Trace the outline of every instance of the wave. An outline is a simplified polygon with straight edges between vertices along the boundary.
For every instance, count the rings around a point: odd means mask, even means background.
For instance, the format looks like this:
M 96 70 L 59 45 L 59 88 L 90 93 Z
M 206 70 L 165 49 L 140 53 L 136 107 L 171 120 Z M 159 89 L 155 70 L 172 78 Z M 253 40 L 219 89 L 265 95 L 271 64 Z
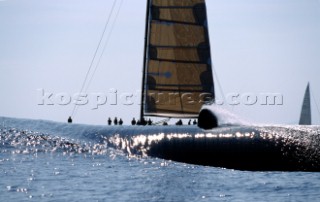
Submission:
M 51 121 L 20 119 L 0 117 L 1 129 L 1 152 L 14 153 L 60 152 L 64 154 L 78 154 L 105 155 L 111 149 L 129 156 L 142 157 L 155 157 L 183 162 L 187 163 L 244 170 L 262 170 L 305 171 L 320 171 L 320 126 L 261 126 L 239 125 L 225 126 L 206 131 L 194 126 L 100 126 L 59 123 Z

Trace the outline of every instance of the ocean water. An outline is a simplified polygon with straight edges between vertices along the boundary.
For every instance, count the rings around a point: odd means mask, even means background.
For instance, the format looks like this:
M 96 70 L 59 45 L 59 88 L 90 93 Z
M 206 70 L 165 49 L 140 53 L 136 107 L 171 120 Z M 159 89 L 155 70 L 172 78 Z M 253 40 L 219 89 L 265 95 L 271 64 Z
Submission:
M 137 146 L 129 148 L 127 142 L 132 140 L 120 138 L 119 128 L 115 127 L 79 125 L 73 124 L 66 124 L 37 120 L 28 120 L 0 117 L 0 201 L 282 201 L 320 201 L 320 172 L 282 172 L 244 171 L 183 163 L 152 157 L 143 151 L 148 147 Z M 155 131 L 140 129 L 143 133 L 156 138 Z M 129 136 L 136 135 L 137 131 L 125 129 Z M 198 129 L 190 128 L 186 132 L 196 130 Z M 135 141 L 130 143 L 135 146 Z M 314 158 L 319 158 L 316 154 Z

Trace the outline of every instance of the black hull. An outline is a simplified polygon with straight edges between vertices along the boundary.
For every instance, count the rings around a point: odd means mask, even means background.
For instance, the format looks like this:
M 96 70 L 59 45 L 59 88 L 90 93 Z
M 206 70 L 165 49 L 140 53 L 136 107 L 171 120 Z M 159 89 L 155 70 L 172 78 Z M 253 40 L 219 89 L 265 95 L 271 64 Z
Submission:
M 183 130 L 173 126 L 172 129 L 167 129 L 161 132 L 148 127 L 150 136 L 146 135 L 141 135 L 119 136 L 122 147 L 131 154 L 145 155 L 170 160 L 192 164 L 218 167 L 241 170 L 258 171 L 320 171 L 320 136 L 318 127 L 313 128 L 289 127 L 261 126 L 257 127 L 251 126 L 236 127 L 228 126 L 206 131 L 200 129 L 190 128 L 189 132 L 184 131 L 189 127 L 185 126 Z M 141 127 L 141 131 L 137 128 L 133 133 L 146 133 Z
M 308 156 L 298 157 L 294 155 L 299 149 L 299 147 L 295 145 L 290 145 L 276 144 L 275 142 L 263 140 L 257 138 L 253 139 L 249 138 L 222 138 L 211 140 L 203 139 L 183 138 L 185 139 L 164 140 L 155 144 L 151 145 L 148 154 L 150 156 L 192 164 L 219 167 L 241 170 L 260 171 L 320 171 L 320 167 L 319 162 L 309 161 Z M 286 152 L 285 150 L 291 150 Z

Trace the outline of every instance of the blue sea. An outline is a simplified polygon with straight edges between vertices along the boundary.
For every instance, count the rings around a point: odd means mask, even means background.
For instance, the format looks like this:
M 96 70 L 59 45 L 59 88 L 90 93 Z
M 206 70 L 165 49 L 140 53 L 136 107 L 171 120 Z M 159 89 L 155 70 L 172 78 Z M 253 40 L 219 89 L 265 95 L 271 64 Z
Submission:
M 59 123 L 48 121 L 8 118 L 0 117 L 0 201 L 128 201 L 132 202 L 137 201 L 282 201 L 320 201 L 320 172 L 278 172 L 245 171 L 181 163 L 148 156 L 143 150 L 135 151 L 128 149 L 124 143 L 127 139 L 121 142 L 117 131 L 125 130 L 130 135 L 136 133 L 126 128 L 120 130 L 116 127 L 82 125 Z M 155 134 L 147 134 L 156 138 Z M 145 133 L 151 133 L 146 129 Z

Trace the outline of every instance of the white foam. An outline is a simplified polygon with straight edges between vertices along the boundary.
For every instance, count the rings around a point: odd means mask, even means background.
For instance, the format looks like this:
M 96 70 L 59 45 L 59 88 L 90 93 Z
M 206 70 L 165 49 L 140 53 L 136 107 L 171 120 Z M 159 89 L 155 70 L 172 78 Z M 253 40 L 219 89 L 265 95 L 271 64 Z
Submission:
M 247 125 L 251 125 L 253 124 L 246 120 L 245 120 L 237 115 L 224 108 L 221 107 L 214 104 L 210 104 L 212 105 L 206 105 L 202 108 L 210 110 L 213 114 L 215 114 L 218 120 L 218 124 L 219 126 L 224 125 L 231 125 L 240 126 Z

